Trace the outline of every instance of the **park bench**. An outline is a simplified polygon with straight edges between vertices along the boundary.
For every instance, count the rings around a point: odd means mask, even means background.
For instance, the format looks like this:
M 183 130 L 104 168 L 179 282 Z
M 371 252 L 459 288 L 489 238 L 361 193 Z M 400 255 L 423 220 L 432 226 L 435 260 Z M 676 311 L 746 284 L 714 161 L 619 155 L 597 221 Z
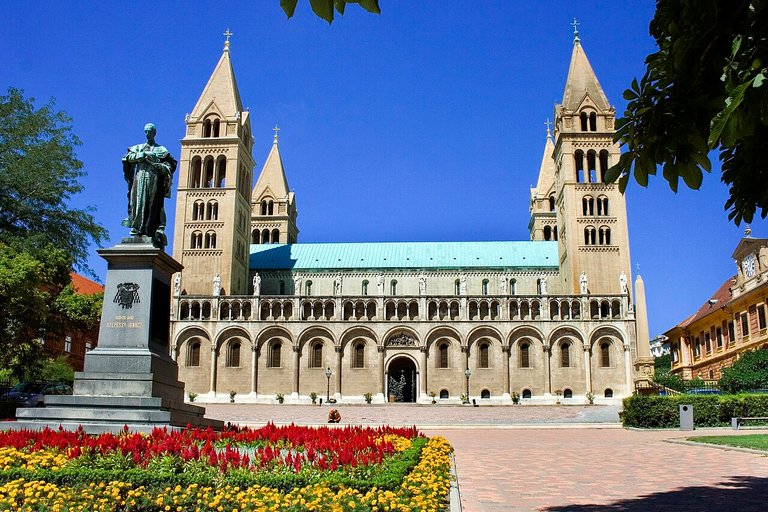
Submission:
M 739 430 L 740 425 L 745 421 L 764 421 L 768 422 L 768 417 L 732 417 L 732 428 L 735 430 Z

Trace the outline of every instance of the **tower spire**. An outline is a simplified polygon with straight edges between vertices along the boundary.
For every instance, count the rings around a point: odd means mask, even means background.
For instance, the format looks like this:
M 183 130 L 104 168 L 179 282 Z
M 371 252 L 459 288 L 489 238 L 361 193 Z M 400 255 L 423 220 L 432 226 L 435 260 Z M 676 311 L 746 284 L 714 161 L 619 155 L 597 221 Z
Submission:
M 550 139 L 551 137 L 551 132 L 550 128 L 552 124 L 552 123 L 547 117 L 547 119 L 544 124 L 547 126 L 547 139 Z
M 226 38 L 224 47 L 224 51 L 228 51 L 230 46 L 230 42 L 229 40 L 232 35 L 235 35 L 230 31 L 228 27 L 225 32 L 223 34 Z
M 580 40 L 578 31 L 577 26 L 580 24 L 574 16 L 573 22 L 570 24 L 573 26 L 574 30 L 574 44 L 579 44 Z
M 280 130 L 280 129 L 277 124 L 276 124 L 274 128 L 273 127 L 274 135 L 274 143 L 277 144 L 278 140 L 278 133 Z

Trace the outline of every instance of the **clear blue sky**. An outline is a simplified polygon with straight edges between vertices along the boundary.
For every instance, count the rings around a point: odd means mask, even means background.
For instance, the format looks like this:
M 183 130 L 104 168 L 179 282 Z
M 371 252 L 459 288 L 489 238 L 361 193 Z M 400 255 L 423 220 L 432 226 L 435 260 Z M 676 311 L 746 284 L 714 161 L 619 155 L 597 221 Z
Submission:
M 610 101 L 623 113 L 622 91 L 644 71 L 644 57 L 655 49 L 647 29 L 655 7 L 652 1 L 423 2 L 382 0 L 382 16 L 370 15 L 353 5 L 331 26 L 311 14 L 307 0 L 301 0 L 295 19 L 287 20 L 277 0 L 235 0 L 227 2 L 23 2 L 5 10 L 0 36 L 1 87 L 19 87 L 41 104 L 51 98 L 74 118 L 74 131 L 84 142 L 77 152 L 89 175 L 75 204 L 95 206 L 98 220 L 109 229 L 111 246 L 127 234 L 119 224 L 125 213 L 125 187 L 119 161 L 127 146 L 143 141 L 142 125 L 151 120 L 158 126 L 157 140 L 178 157 L 186 113 L 191 111 L 222 51 L 224 29 L 232 29 L 232 58 L 244 104 L 250 108 L 258 173 L 271 146 L 273 125 L 280 125 L 280 146 L 290 185 L 296 191 L 301 242 L 527 240 L 529 187 L 535 183 L 545 141 L 545 120 L 553 117 L 553 104 L 561 100 L 572 47 L 572 19 L 577 16 L 582 44 Z M 663 332 L 693 312 L 736 268 L 730 257 L 744 230 L 729 223 L 722 207 L 728 194 L 716 168 L 699 191 L 670 192 L 664 180 L 653 178 L 647 190 L 633 184 L 627 194 L 632 262 L 640 264 L 648 295 L 651 336 Z M 103 279 L 106 266 L 92 250 L 91 265 Z M 768 236 L 765 220 L 753 224 L 754 236 Z M 166 204 L 172 227 L 175 197 Z

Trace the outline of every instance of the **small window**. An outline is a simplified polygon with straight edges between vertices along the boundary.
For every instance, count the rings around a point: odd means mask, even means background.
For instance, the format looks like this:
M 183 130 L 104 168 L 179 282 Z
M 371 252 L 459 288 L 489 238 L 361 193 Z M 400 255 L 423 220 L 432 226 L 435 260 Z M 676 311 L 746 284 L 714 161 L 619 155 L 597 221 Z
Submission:
M 530 368 L 530 344 L 526 343 L 522 343 L 520 347 L 520 368 Z
M 449 398 L 449 394 L 448 390 L 444 389 L 442 389 L 439 394 L 440 399 L 447 399 Z
M 723 335 L 721 327 L 717 327 L 716 330 L 716 342 L 717 348 L 722 348 L 723 346 Z
M 489 281 L 488 279 L 484 279 L 482 282 L 482 294 L 485 295 L 489 295 Z
M 479 368 L 489 368 L 489 343 L 482 343 L 479 347 Z
M 740 315 L 741 325 L 741 331 L 742 337 L 746 337 L 749 336 L 748 316 L 747 313 L 743 313 Z
M 553 195 L 552 194 L 549 198 L 549 208 L 550 212 L 554 212 L 556 208 L 555 207 L 555 196 Z
M 228 367 L 240 367 L 240 356 L 241 346 L 240 342 L 231 342 L 228 347 L 226 365 Z
M 728 331 L 729 343 L 734 343 L 735 341 L 735 332 L 734 323 L 732 322 L 728 322 Z
M 307 281 L 305 284 L 305 295 L 310 296 L 311 296 L 312 292 L 312 281 Z
M 607 398 L 612 398 L 613 396 L 613 392 L 611 388 L 607 388 L 604 392 L 604 397 Z
M 483 389 L 481 392 L 481 399 L 490 399 L 491 395 L 490 396 L 490 391 L 487 389 Z
M 511 279 L 510 282 L 510 295 L 516 295 L 516 279 Z
M 369 281 L 368 280 L 364 280 L 362 283 L 362 294 L 363 296 L 367 296 L 368 295 L 368 291 Z
M 531 390 L 527 389 L 524 389 L 522 392 L 522 398 L 525 399 L 530 399 L 532 396 Z
M 563 398 L 569 399 L 573 397 L 573 394 L 571 389 L 567 388 L 563 390 Z
M 270 351 L 269 367 L 276 368 L 281 367 L 281 342 L 276 342 L 272 344 Z
M 359 342 L 354 345 L 354 351 L 353 368 L 359 369 L 364 368 L 365 346 L 364 342 Z
M 397 280 L 392 280 L 390 284 L 390 295 L 397 295 Z
M 454 283 L 454 295 L 460 295 L 460 280 L 458 279 L 456 279 Z
M 759 329 L 761 330 L 766 329 L 766 317 L 765 308 L 762 304 L 757 307 Z
M 317 342 L 311 345 L 311 349 L 310 368 L 323 368 L 323 342 Z
M 565 342 L 560 345 L 561 361 L 561 367 L 570 367 L 570 343 Z
M 439 352 L 439 368 L 448 368 L 448 353 L 449 347 L 448 343 L 443 342 L 439 346 L 438 350 Z
M 67 352 L 72 352 L 72 338 L 70 335 L 66 335 L 64 341 L 64 351 Z
M 186 367 L 196 367 L 200 366 L 200 348 L 201 346 L 199 341 L 194 341 L 189 344 L 187 353 L 186 362 Z

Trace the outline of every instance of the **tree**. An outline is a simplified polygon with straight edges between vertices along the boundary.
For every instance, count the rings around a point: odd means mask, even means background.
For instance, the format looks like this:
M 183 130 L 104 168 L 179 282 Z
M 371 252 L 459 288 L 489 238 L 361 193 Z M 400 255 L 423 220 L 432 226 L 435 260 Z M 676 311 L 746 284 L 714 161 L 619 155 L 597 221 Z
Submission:
M 9 87 L 7 96 L 0 96 L 0 243 L 29 251 L 34 255 L 50 245 L 64 251 L 78 268 L 87 270 L 86 260 L 90 242 L 99 243 L 106 238 L 106 230 L 94 221 L 93 208 L 77 209 L 69 204 L 70 199 L 84 188 L 78 181 L 84 174 L 83 164 L 76 158 L 74 148 L 81 143 L 71 131 L 70 118 L 63 112 L 54 110 L 53 100 L 38 109 L 33 106 L 33 99 L 25 99 L 21 90 Z
M 766 0 L 658 0 L 655 15 L 650 24 L 650 32 L 660 49 L 646 58 L 647 71 L 639 82 L 635 79 L 623 95 L 629 103 L 623 117 L 617 120 L 615 139 L 626 148 L 618 163 L 607 172 L 606 181 L 618 181 L 621 192 L 626 189 L 631 174 L 640 186 L 647 186 L 649 175 L 656 175 L 658 165 L 673 191 L 677 191 L 679 178 L 691 189 L 699 189 L 705 172 L 712 171 L 708 151 L 719 149 L 722 171 L 721 180 L 728 185 L 730 197 L 725 204 L 729 219 L 738 225 L 743 220 L 750 223 L 759 208 L 764 219 L 768 213 L 768 155 L 763 146 L 768 137 L 768 10 Z
M 719 387 L 723 390 L 730 393 L 736 393 L 753 390 L 764 389 L 768 389 L 768 349 L 759 349 L 757 350 L 745 352 L 741 356 L 731 367 L 724 370 L 723 375 L 719 381 Z
M 329 22 L 329 24 L 333 22 L 334 18 L 334 9 L 343 16 L 346 8 L 346 4 L 357 4 L 364 9 L 369 12 L 377 14 L 381 13 L 377 0 L 309 0 L 313 12 L 319 17 Z M 280 4 L 289 19 L 294 16 L 298 0 L 280 0 Z

